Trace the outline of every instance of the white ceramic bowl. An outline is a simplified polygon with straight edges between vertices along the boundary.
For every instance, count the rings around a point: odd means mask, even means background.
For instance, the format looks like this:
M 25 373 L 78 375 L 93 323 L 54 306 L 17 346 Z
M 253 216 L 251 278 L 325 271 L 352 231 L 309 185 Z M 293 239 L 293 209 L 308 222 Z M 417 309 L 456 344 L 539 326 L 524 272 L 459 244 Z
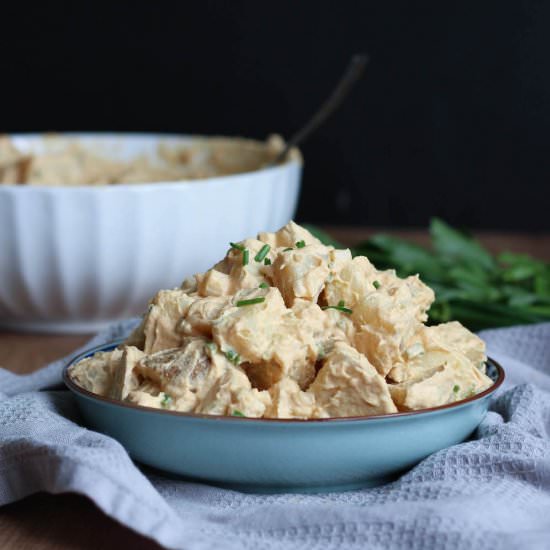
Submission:
M 207 269 L 226 253 L 229 240 L 237 241 L 265 230 L 273 231 L 287 223 L 295 212 L 300 187 L 301 163 L 294 158 L 279 166 L 245 173 L 184 182 L 166 182 L 73 187 L 44 187 L 21 185 L 0 185 L 0 326 L 11 329 L 56 332 L 91 332 L 117 319 L 141 313 L 150 297 L 159 289 L 178 286 L 186 276 Z M 139 155 L 153 156 L 159 143 L 176 144 L 188 142 L 193 137 L 146 134 L 63 134 L 59 139 L 75 139 L 110 158 L 129 159 Z M 36 151 L 42 149 L 44 137 L 38 135 L 15 135 L 11 138 L 22 151 Z

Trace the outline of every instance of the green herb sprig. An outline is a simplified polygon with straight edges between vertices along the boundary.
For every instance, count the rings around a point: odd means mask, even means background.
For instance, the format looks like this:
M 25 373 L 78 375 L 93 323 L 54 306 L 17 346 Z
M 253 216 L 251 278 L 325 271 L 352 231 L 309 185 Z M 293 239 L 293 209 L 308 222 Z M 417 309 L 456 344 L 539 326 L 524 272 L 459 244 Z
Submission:
M 352 314 L 352 309 L 345 307 L 345 302 L 341 299 L 337 305 L 332 305 L 324 306 L 320 309 L 326 310 L 327 309 L 332 309 L 340 311 L 348 314 Z
M 247 306 L 261 303 L 265 301 L 265 297 L 257 297 L 250 299 L 240 300 L 236 302 L 236 306 L 239 307 Z
M 262 262 L 270 251 L 270 245 L 266 244 L 262 246 L 262 247 L 255 256 L 254 259 L 257 262 Z
M 249 264 L 249 250 L 242 245 L 238 244 L 239 243 L 230 242 L 230 247 L 235 250 L 240 251 L 242 254 L 242 265 L 245 266 Z
M 226 351 L 225 352 L 225 356 L 229 361 L 235 365 L 239 365 L 241 361 L 240 355 L 233 350 L 228 350 Z

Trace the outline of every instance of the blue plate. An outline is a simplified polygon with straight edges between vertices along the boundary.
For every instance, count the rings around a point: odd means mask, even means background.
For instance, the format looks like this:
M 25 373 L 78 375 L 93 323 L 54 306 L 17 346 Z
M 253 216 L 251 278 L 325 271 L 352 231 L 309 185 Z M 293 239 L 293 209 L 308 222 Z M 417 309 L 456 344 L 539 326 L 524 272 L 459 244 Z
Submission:
M 487 372 L 495 384 L 482 393 L 455 403 L 425 410 L 380 416 L 306 420 L 259 419 L 191 414 L 142 407 L 95 395 L 72 382 L 67 373 L 68 366 L 98 351 L 109 351 L 119 344 L 114 343 L 94 348 L 73 359 L 63 372 L 64 382 L 75 396 L 86 423 L 92 428 L 118 440 L 135 460 L 176 475 L 249 492 L 311 492 L 345 490 L 382 484 L 393 479 L 432 453 L 468 439 L 487 413 L 490 397 L 504 381 L 504 371 L 495 361 L 488 359 Z

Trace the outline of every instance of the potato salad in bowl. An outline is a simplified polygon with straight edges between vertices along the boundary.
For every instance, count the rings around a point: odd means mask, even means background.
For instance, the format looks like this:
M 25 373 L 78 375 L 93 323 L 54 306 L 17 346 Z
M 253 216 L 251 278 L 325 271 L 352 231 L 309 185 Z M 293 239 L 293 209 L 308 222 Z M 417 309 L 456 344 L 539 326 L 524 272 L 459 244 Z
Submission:
M 427 312 L 434 299 L 434 292 L 415 276 L 400 279 L 393 270 L 378 271 L 365 256 L 352 257 L 350 251 L 326 246 L 296 223 L 290 222 L 279 231 L 228 244 L 227 256 L 209 270 L 185 280 L 180 288 L 159 291 L 152 299 L 139 327 L 116 349 L 98 352 L 70 366 L 68 374 L 72 382 L 94 394 L 138 406 L 191 414 L 278 419 L 318 419 L 380 416 L 445 406 L 486 391 L 494 383 L 485 373 L 485 346 L 481 339 L 456 322 L 427 327 Z

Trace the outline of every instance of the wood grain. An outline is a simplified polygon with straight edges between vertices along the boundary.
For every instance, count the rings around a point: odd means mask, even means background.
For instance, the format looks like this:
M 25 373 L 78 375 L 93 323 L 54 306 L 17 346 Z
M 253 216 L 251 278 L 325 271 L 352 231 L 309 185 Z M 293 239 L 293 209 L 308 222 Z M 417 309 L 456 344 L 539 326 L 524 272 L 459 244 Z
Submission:
M 108 549 L 130 548 L 139 550 L 159 548 L 155 543 L 128 530 L 106 516 L 87 499 L 74 495 L 51 495 L 39 494 L 27 498 L 22 501 L 0 508 L 0 547 L 4 550 L 21 550 Z M 80 346 L 88 339 L 90 335 L 46 335 L 0 332 L 0 366 L 21 374 L 32 372 L 54 359 L 68 354 Z M 525 253 L 550 261 L 550 235 L 531 235 L 492 233 L 484 233 L 476 236 L 493 252 L 504 250 Z M 381 230 L 328 227 L 327 231 L 344 244 L 352 245 Z M 425 231 L 394 231 L 387 232 L 404 237 L 425 245 L 430 239 Z
M 0 332 L 0 366 L 7 369 L 20 374 L 28 374 L 54 360 L 67 355 L 81 346 L 90 339 L 91 335 L 59 335 Z
M 121 550 L 125 549 L 140 550 L 157 550 L 161 547 L 151 540 L 136 534 L 106 516 L 90 501 L 84 497 L 71 494 L 53 495 L 39 493 L 16 503 L 0 508 L 0 549 L 5 550 L 62 550 L 71 549 L 94 550 Z

